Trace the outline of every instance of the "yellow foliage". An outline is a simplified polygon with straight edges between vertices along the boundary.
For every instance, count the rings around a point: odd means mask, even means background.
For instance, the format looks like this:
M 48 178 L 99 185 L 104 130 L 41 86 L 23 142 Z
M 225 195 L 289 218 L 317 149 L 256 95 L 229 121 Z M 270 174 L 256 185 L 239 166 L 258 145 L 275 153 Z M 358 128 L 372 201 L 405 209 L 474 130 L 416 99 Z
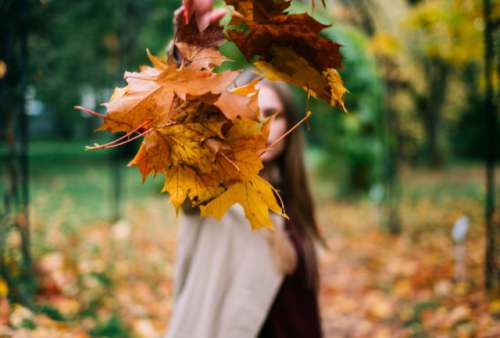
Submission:
M 463 65 L 473 60 L 481 60 L 483 51 L 483 43 L 482 34 L 484 27 L 482 16 L 482 7 L 480 1 L 472 0 L 451 1 L 445 0 L 437 0 L 435 1 L 425 1 L 420 3 L 412 10 L 406 23 L 410 28 L 415 29 L 426 53 L 433 57 L 441 58 L 448 62 L 457 66 Z
M 5 280 L 1 278 L 0 279 L 0 297 L 6 297 L 8 295 L 9 291 L 8 286 Z
M 278 214 L 284 215 L 283 205 L 277 203 L 275 194 L 278 194 L 271 185 L 265 180 L 259 176 L 255 176 L 253 179 L 235 184 L 217 198 L 200 208 L 202 216 L 212 216 L 218 219 L 222 218 L 226 211 L 235 201 L 243 207 L 246 217 L 254 229 L 263 228 L 268 228 L 272 227 L 272 223 L 269 217 L 268 208 Z
M 333 106 L 338 106 L 346 112 L 346 109 L 343 100 L 343 96 L 347 91 L 339 74 L 334 68 L 328 68 L 322 73 L 313 67 L 302 57 L 291 50 L 290 48 L 278 46 L 272 46 L 272 53 L 275 57 L 271 63 L 261 60 L 255 62 L 255 65 L 262 75 L 268 79 L 278 81 L 283 81 L 294 84 L 310 92 L 313 96 L 325 99 Z
M 370 47 L 374 54 L 380 57 L 395 57 L 401 50 L 401 45 L 397 38 L 387 33 L 381 33 L 381 32 L 374 35 L 370 42 Z

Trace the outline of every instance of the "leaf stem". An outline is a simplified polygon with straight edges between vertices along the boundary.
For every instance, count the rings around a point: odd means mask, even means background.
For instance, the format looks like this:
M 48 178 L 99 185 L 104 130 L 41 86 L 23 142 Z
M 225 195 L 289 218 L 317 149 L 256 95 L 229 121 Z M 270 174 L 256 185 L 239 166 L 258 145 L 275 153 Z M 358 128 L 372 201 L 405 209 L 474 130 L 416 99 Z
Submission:
M 275 146 L 295 130 L 302 124 L 309 119 L 312 114 L 311 111 L 307 111 L 306 115 L 300 120 L 292 127 L 286 132 L 277 139 L 270 145 L 259 153 L 259 156 L 261 156 L 266 152 L 273 148 Z
M 101 145 L 104 146 L 111 146 L 117 143 L 130 136 L 138 131 L 142 128 L 146 126 L 150 121 L 149 120 L 142 123 L 142 124 L 132 130 L 128 132 L 122 136 L 108 143 Z
M 229 158 L 226 154 L 221 151 L 222 152 L 219 152 L 220 155 L 229 162 L 229 163 L 235 167 L 238 172 L 240 171 L 240 169 L 236 163 Z
M 74 106 L 75 109 L 82 111 L 94 116 L 98 117 L 105 120 L 106 116 L 107 115 L 99 113 L 92 110 L 91 109 L 80 106 Z
M 154 79 L 150 77 L 144 77 L 137 75 L 131 75 L 129 74 L 124 77 L 125 80 L 130 79 L 134 79 L 146 81 L 157 81 L 156 77 L 155 79 Z
M 133 137 L 126 140 L 122 142 L 116 143 L 116 141 L 111 142 L 106 144 L 93 146 L 94 147 L 86 147 L 87 150 L 111 149 L 112 149 L 133 141 L 134 140 L 147 135 L 148 134 L 153 131 L 153 127 L 148 129 L 138 134 Z M 130 133 L 131 132 L 128 133 L 128 137 Z

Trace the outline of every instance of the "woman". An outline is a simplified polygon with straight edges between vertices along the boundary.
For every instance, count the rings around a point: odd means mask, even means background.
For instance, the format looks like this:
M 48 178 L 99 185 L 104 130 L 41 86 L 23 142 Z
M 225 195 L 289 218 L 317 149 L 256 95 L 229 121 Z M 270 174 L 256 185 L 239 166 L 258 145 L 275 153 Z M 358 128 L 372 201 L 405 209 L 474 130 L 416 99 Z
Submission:
M 264 230 L 252 231 L 240 206 L 233 206 L 220 222 L 210 218 L 201 218 L 196 214 L 187 214 L 182 217 L 174 285 L 174 303 L 172 316 L 166 338 L 320 338 L 321 334 L 318 300 L 318 268 L 315 250 L 315 242 L 324 243 L 316 224 L 311 197 L 305 174 L 303 158 L 303 137 L 301 133 L 295 132 L 262 156 L 266 166 L 262 174 L 281 192 L 290 221 L 286 221 L 280 217 L 272 215 L 275 231 Z M 299 120 L 286 85 L 265 81 L 259 87 L 259 107 L 263 116 L 276 115 L 270 127 L 269 144 L 274 142 Z M 208 8 L 206 15 L 213 17 L 208 6 L 203 8 Z

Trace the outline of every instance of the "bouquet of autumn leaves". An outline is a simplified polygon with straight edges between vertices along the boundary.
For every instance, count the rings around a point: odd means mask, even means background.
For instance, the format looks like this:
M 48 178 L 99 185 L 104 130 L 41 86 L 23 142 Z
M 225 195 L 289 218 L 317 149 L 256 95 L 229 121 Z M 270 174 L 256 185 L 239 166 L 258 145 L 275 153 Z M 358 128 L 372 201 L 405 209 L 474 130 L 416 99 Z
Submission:
M 346 91 L 336 69 L 341 66 L 339 45 L 320 36 L 320 31 L 326 27 L 306 14 L 285 14 L 290 2 L 285 0 L 225 0 L 232 8 L 232 18 L 225 32 L 221 26 L 199 27 L 189 11 L 190 1 L 184 1 L 184 16 L 177 17 L 177 30 L 174 40 L 175 54 L 163 60 L 147 52 L 152 66 L 141 66 L 138 72 L 125 72 L 126 86 L 115 90 L 109 102 L 105 103 L 107 114 L 101 114 L 82 107 L 78 108 L 104 119 L 100 130 L 126 134 L 109 143 L 88 148 L 93 149 L 110 149 L 142 137 L 142 144 L 129 165 L 138 167 L 144 180 L 150 175 L 163 174 L 165 178 L 163 191 L 168 193 L 171 202 L 177 210 L 188 200 L 193 207 L 199 207 L 202 216 L 212 216 L 219 220 L 233 204 L 238 203 L 243 207 L 246 217 L 253 228 L 272 227 L 269 211 L 287 217 L 278 190 L 258 174 L 264 168 L 260 157 L 271 145 L 267 145 L 270 118 L 261 119 L 258 107 L 258 79 L 240 87 L 235 86 L 235 80 L 241 72 L 235 71 L 214 72 L 226 59 L 216 48 L 224 38 L 234 42 L 262 76 L 272 80 L 281 80 L 303 87 L 309 94 L 326 100 L 332 105 L 338 105 L 344 109 L 342 97 Z

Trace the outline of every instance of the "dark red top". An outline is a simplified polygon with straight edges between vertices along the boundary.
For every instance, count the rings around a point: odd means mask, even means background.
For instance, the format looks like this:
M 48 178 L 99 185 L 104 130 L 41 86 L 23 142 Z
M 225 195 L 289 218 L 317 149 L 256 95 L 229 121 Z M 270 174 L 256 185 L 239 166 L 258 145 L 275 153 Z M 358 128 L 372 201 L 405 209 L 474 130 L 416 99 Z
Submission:
M 317 290 L 313 287 L 309 285 L 307 277 L 304 250 L 302 245 L 303 241 L 303 237 L 295 228 L 291 222 L 287 221 L 286 228 L 288 234 L 295 248 L 298 258 L 297 267 L 293 273 L 286 276 L 278 292 L 268 315 L 257 338 L 322 338 L 322 333 Z

